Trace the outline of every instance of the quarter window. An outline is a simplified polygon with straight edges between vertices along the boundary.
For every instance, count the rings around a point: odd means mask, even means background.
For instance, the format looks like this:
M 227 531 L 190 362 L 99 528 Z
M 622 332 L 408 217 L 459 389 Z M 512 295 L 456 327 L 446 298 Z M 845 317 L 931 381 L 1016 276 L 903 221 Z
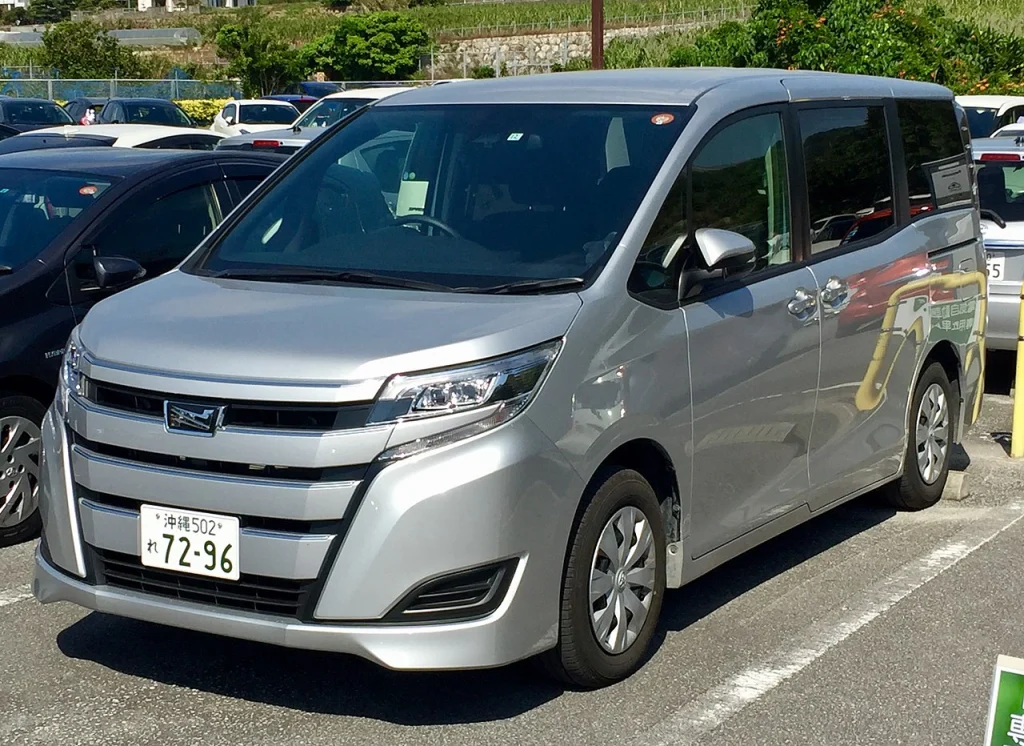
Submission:
M 848 222 L 849 228 L 837 242 L 832 233 L 812 230 L 811 251 L 815 253 L 880 234 L 894 226 L 892 172 L 884 109 L 878 105 L 808 109 L 798 112 L 806 169 L 810 224 Z
M 766 113 L 741 120 L 725 127 L 704 144 L 672 188 L 642 249 L 630 280 L 630 290 L 645 301 L 664 307 L 676 303 L 681 272 L 692 271 L 703 279 L 693 285 L 687 297 L 711 289 L 723 281 L 790 262 L 792 258 L 789 185 L 782 121 L 778 113 Z M 706 273 L 694 235 L 699 228 L 725 229 L 744 235 L 754 243 L 756 253 L 746 265 Z
M 897 108 L 907 171 L 911 216 L 946 207 L 972 205 L 972 193 L 967 158 L 957 120 L 957 115 L 950 101 L 930 100 L 909 100 L 898 102 Z

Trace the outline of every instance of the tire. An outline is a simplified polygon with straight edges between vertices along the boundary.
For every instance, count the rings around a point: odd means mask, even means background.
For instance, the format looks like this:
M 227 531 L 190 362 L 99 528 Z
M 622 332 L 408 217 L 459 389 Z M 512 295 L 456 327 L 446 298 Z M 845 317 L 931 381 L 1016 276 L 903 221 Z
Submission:
M 25 396 L 0 393 L 0 547 L 10 546 L 31 539 L 40 532 L 41 522 L 38 506 L 38 487 L 41 456 L 40 428 L 45 412 L 44 406 L 34 399 Z
M 930 507 L 940 500 L 947 479 L 952 451 L 954 427 L 957 415 L 958 400 L 954 395 L 953 388 L 941 364 L 933 361 L 921 374 L 912 396 L 905 457 L 902 476 L 886 488 L 883 493 L 888 503 L 896 509 L 914 511 Z M 934 396 L 940 392 L 944 405 L 944 426 L 936 426 L 934 417 L 928 414 L 934 407 Z M 922 444 L 924 434 L 934 430 L 935 436 L 931 443 L 933 457 L 921 456 L 929 446 Z M 936 445 L 945 444 L 941 454 Z
M 555 648 L 539 656 L 536 661 L 547 674 L 571 686 L 589 689 L 606 686 L 629 676 L 642 664 L 658 623 L 665 589 L 666 540 L 661 508 L 652 486 L 638 472 L 626 469 L 612 469 L 598 474 L 585 498 L 585 508 L 575 528 L 565 563 L 563 575 L 558 642 Z M 613 563 L 599 545 L 603 537 L 624 546 L 618 531 L 604 535 L 613 519 L 620 525 L 633 527 L 626 551 L 646 540 L 645 521 L 650 539 L 649 548 L 634 555 L 627 553 L 625 567 L 634 569 L 629 573 L 637 583 L 627 580 L 617 559 Z M 592 605 L 590 600 L 591 574 L 595 567 L 606 580 L 609 591 Z M 605 612 L 600 618 L 610 629 L 600 642 L 592 616 L 594 607 Z M 637 628 L 631 625 L 641 608 L 646 607 L 646 614 Z

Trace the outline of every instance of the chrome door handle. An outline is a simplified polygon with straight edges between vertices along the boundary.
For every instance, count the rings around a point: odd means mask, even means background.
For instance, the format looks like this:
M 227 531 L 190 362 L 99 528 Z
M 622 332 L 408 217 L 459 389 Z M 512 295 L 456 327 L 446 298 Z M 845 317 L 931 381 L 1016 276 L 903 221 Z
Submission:
M 849 288 L 847 283 L 840 278 L 833 276 L 828 279 L 821 291 L 821 298 L 823 303 L 832 304 L 840 300 L 849 293 Z
M 815 308 L 816 303 L 815 294 L 802 287 L 797 288 L 793 297 L 787 304 L 787 310 L 792 314 L 796 316 L 800 316 Z

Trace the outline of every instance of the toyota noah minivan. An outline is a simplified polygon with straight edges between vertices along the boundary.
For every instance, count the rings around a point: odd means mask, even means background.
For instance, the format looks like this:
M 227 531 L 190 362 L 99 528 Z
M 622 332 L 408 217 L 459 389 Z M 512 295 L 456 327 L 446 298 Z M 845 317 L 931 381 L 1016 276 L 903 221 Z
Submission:
M 819 73 L 763 70 L 675 69 L 544 75 L 418 89 L 371 105 L 311 144 L 247 198 L 178 269 L 98 303 L 77 328 L 63 356 L 60 390 L 45 419 L 41 498 L 44 533 L 36 559 L 35 596 L 44 603 L 64 600 L 107 613 L 286 646 L 356 654 L 396 670 L 495 667 L 529 657 L 569 684 L 596 688 L 627 676 L 640 665 L 656 631 L 664 595 L 772 536 L 876 488 L 900 509 L 926 509 L 943 493 L 952 447 L 979 415 L 987 288 L 972 165 L 951 92 L 937 85 Z M 872 228 L 838 243 L 811 229 L 836 214 Z

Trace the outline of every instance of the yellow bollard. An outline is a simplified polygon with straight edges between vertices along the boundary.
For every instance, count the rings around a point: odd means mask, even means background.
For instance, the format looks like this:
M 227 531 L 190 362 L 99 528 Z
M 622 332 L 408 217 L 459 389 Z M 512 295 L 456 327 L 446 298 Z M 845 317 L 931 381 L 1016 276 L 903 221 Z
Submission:
M 1024 458 L 1024 283 L 1022 283 L 1021 294 L 1021 309 L 1019 313 L 1017 352 L 1016 363 L 1013 417 L 1011 432 L 1011 458 Z

